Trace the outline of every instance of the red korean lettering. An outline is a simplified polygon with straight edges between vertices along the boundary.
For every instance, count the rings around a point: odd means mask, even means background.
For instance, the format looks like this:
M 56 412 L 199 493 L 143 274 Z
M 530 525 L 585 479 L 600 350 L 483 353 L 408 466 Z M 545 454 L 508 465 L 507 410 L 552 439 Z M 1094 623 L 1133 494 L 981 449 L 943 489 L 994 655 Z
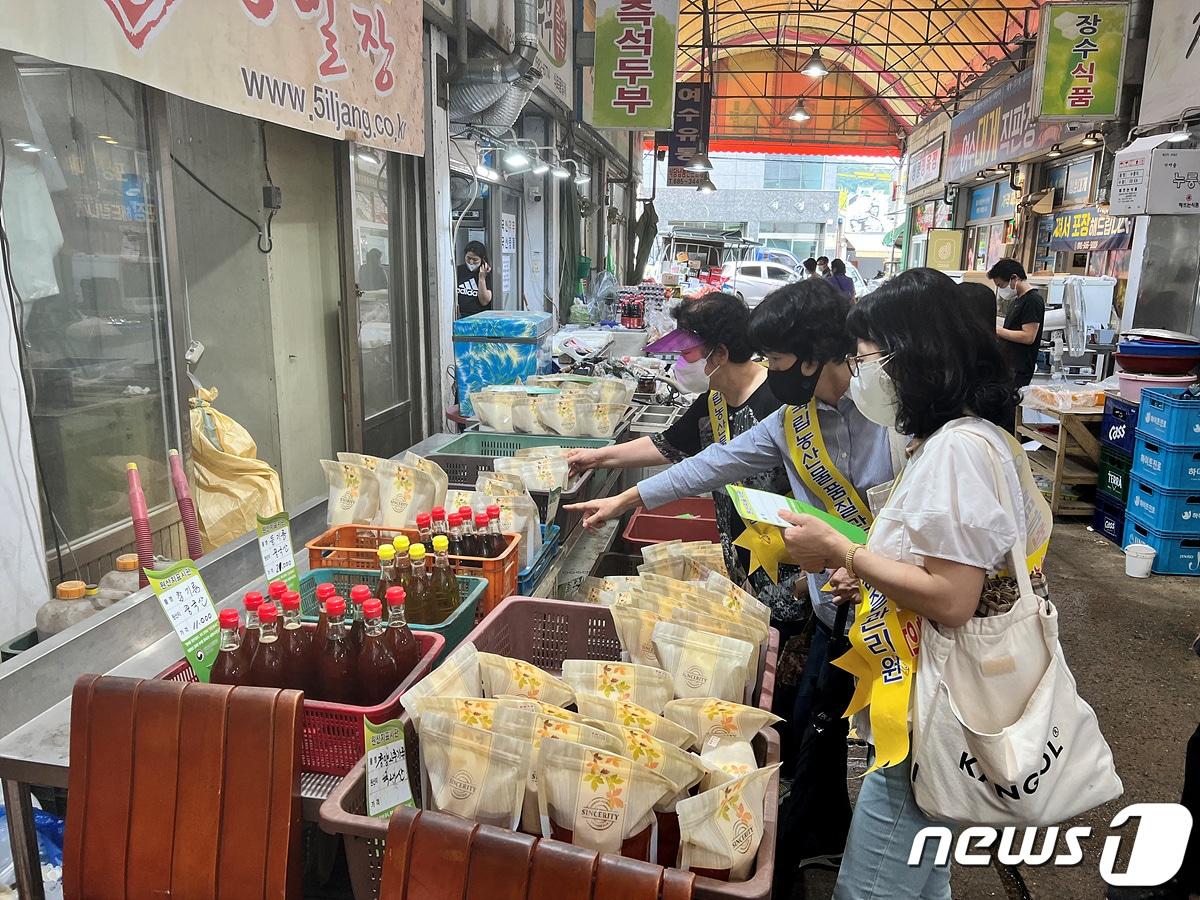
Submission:
M 649 28 L 637 28 L 627 27 L 615 42 L 616 46 L 620 47 L 623 52 L 639 53 L 645 56 L 651 56 L 653 45 L 653 31 Z
M 1095 69 L 1096 65 L 1094 61 L 1086 64 L 1079 62 L 1071 72 L 1072 77 L 1087 81 L 1089 84 L 1095 81 L 1096 74 Z
M 303 18 L 308 19 L 321 15 L 322 19 L 318 30 L 323 39 L 324 53 L 318 64 L 318 72 L 323 80 L 331 80 L 345 77 L 348 73 L 348 67 L 340 52 L 336 27 L 336 17 L 335 0 L 293 0 L 296 11 Z
M 644 57 L 631 57 L 623 56 L 618 59 L 614 76 L 625 80 L 627 84 L 632 85 L 651 77 L 652 73 L 649 59 Z
M 1090 107 L 1094 98 L 1094 94 L 1091 86 L 1073 86 L 1068 93 L 1068 105 L 1072 108 L 1086 108 Z
M 267 24 L 274 16 L 276 9 L 276 0 L 241 0 L 245 12 L 250 16 L 252 20 L 259 24 Z
M 359 52 L 375 64 L 374 85 L 378 95 L 389 95 L 395 87 L 395 78 L 391 68 L 396 48 L 394 41 L 390 40 L 387 33 L 387 20 L 382 8 L 377 3 L 372 12 L 357 6 L 352 6 L 351 13 L 359 35 L 358 44 Z
M 615 93 L 615 97 L 612 103 L 613 108 L 623 108 L 628 115 L 634 115 L 637 110 L 650 107 L 652 105 L 649 94 L 649 87 L 645 84 L 632 87 L 617 85 Z

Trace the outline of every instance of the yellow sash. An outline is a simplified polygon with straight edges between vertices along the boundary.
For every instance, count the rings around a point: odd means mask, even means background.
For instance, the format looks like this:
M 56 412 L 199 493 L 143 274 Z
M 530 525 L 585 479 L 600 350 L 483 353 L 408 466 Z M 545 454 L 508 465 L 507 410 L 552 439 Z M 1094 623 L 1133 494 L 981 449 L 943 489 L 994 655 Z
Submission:
M 791 457 L 799 475 L 811 494 L 819 499 L 828 512 L 862 528 L 868 528 L 873 520 L 869 509 L 850 482 L 836 467 L 829 455 L 821 434 L 814 397 L 806 407 L 787 406 L 785 413 L 785 430 Z
M 708 408 L 715 442 L 719 444 L 727 444 L 730 439 L 730 430 L 727 403 L 721 393 L 711 389 L 708 394 Z

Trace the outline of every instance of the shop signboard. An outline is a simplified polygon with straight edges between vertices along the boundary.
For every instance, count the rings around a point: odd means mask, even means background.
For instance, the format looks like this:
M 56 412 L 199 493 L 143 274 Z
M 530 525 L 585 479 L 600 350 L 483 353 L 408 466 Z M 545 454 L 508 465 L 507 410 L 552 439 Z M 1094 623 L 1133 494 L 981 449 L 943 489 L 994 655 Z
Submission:
M 1050 250 L 1072 252 L 1122 250 L 1129 248 L 1131 239 L 1129 220 L 1123 217 L 1115 217 L 1101 212 L 1095 207 L 1064 211 L 1054 215 L 1049 244 Z
M 944 135 L 939 135 L 936 139 L 910 155 L 907 168 L 907 181 L 906 190 L 912 191 L 939 180 L 941 176 L 944 139 Z
M 593 70 L 593 99 L 591 123 L 598 128 L 637 130 L 667 129 L 671 127 L 674 95 L 676 44 L 679 10 L 679 0 L 596 0 L 595 59 Z
M 1037 123 L 1033 114 L 1033 88 L 1034 70 L 1030 68 L 1008 80 L 952 119 L 945 181 L 957 183 L 1002 163 L 1023 161 L 1065 139 L 1067 123 L 1056 121 Z
M 421 0 L 232 0 L 223 3 L 176 0 L 38 0 L 0 0 L 0 47 L 64 63 L 111 72 L 182 97 L 244 115 L 327 136 L 409 154 L 423 154 L 424 140 Z
M 1150 25 L 1150 32 L 1140 104 L 1139 121 L 1144 124 L 1174 121 L 1188 108 L 1195 105 L 1196 88 L 1200 80 L 1200 3 L 1195 0 L 1155 0 Z
M 1137 139 L 1115 155 L 1111 201 L 1112 213 L 1119 215 L 1167 214 L 1174 215 L 1188 215 L 1200 213 L 1200 149 L 1174 149 L 1164 134 Z
M 1041 10 L 1036 63 L 1034 115 L 1040 120 L 1107 121 L 1118 117 L 1129 11 L 1128 3 L 1123 0 L 1102 0 L 1102 2 L 1048 2 Z
M 976 221 L 992 217 L 997 184 L 993 183 L 972 189 L 968 213 L 968 221 Z
M 675 87 L 673 126 L 667 141 L 668 151 L 667 186 L 697 186 L 705 173 L 687 171 L 686 165 L 701 148 L 710 102 L 710 85 L 706 83 L 688 82 L 678 82 Z

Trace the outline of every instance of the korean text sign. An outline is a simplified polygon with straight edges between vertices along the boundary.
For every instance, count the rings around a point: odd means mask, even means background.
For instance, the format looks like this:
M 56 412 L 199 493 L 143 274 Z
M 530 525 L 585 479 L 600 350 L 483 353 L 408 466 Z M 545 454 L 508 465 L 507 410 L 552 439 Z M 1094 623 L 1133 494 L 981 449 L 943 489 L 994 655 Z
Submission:
M 1042 8 L 1039 35 L 1036 84 L 1039 88 L 1035 105 L 1035 116 L 1040 119 L 1107 120 L 1118 117 L 1123 63 L 1129 12 L 1126 2 L 1050 2 Z
M 1113 250 L 1129 249 L 1132 235 L 1128 227 L 1129 219 L 1107 215 L 1092 207 L 1066 211 L 1054 215 L 1049 243 L 1050 249 L 1056 251 Z
M 244 115 L 339 139 L 352 139 L 386 150 L 421 155 L 423 146 L 422 0 L 84 0 L 0 0 L 0 47 L 61 62 L 111 72 L 183 97 Z
M 697 153 L 701 151 L 707 130 L 711 89 L 707 83 L 691 82 L 678 82 L 675 87 L 673 127 L 668 139 L 668 157 L 667 184 L 695 186 L 706 173 L 688 171 L 685 167 Z
M 216 609 L 201 576 L 191 560 L 183 560 L 164 570 L 146 570 L 147 578 L 169 621 L 180 639 L 186 656 L 199 680 L 207 683 L 219 647 L 220 631 Z
M 667 129 L 672 127 L 672 110 L 675 88 L 675 60 L 679 5 L 678 0 L 596 0 L 596 49 L 594 65 L 592 123 L 596 127 L 640 130 Z

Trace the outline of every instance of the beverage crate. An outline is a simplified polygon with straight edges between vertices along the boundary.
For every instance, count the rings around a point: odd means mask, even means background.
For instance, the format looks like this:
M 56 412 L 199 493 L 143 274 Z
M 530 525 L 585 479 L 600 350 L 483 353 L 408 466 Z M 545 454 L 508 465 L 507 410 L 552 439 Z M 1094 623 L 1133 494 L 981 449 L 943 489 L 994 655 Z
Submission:
M 486 579 L 467 576 L 457 576 L 461 602 L 452 614 L 439 624 L 409 622 L 410 628 L 441 635 L 444 640 L 444 646 L 434 665 L 440 664 L 443 658 L 459 645 L 474 626 L 479 602 L 487 586 Z M 374 594 L 379 584 L 379 571 L 327 568 L 310 571 L 301 578 L 300 586 L 302 617 L 305 622 L 316 623 L 319 612 L 315 594 L 317 585 L 324 582 L 332 583 L 342 597 L 348 598 L 350 590 L 355 584 L 365 584 Z
M 1200 400 L 1182 398 L 1184 391 L 1164 388 L 1145 388 L 1142 393 L 1137 430 L 1153 440 L 1177 447 L 1200 447 Z
M 1127 511 L 1125 530 L 1122 545 L 1127 546 L 1131 543 L 1142 543 L 1153 547 L 1156 552 L 1151 571 L 1156 574 L 1177 575 L 1200 575 L 1200 535 L 1165 534 L 1157 531 L 1147 524 L 1138 520 L 1131 511 Z
M 720 542 L 720 537 L 716 522 L 715 503 L 711 498 L 685 498 L 662 506 L 654 510 L 638 510 L 631 517 L 622 535 L 623 539 L 632 547 L 639 548 L 643 546 L 675 540 Z
M 419 540 L 419 532 L 412 528 L 397 529 L 357 525 L 334 526 L 318 537 L 306 543 L 310 569 L 336 568 L 378 571 L 377 547 L 403 533 L 413 541 Z M 482 578 L 488 582 L 482 598 L 482 609 L 487 612 L 516 590 L 520 560 L 518 551 L 519 535 L 506 532 L 507 547 L 499 557 L 479 557 L 450 555 L 450 564 L 462 575 Z
M 1131 474 L 1150 484 L 1168 490 L 1200 491 L 1200 447 L 1177 447 L 1162 443 L 1139 432 L 1135 444 Z
M 561 531 L 559 525 L 541 525 L 543 542 L 535 558 L 529 566 L 519 572 L 518 577 L 518 585 L 520 593 L 528 594 L 538 585 L 556 558 L 560 549 L 560 541 Z
M 414 631 L 422 654 L 417 665 L 384 702 L 368 707 L 305 698 L 302 727 L 301 766 L 304 771 L 343 776 L 364 756 L 363 719 L 378 724 L 397 717 L 402 713 L 402 696 L 410 687 L 429 673 L 446 643 L 442 635 L 423 631 Z M 198 679 L 186 657 L 156 676 L 165 680 L 191 682 Z M 308 624 L 303 627 L 315 630 L 315 625 Z
M 1146 482 L 1137 476 L 1131 476 L 1128 499 L 1126 506 L 1129 513 L 1134 515 L 1142 522 L 1160 533 L 1200 535 L 1200 488 L 1193 491 L 1168 491 Z
M 1112 501 L 1124 506 L 1128 492 L 1132 457 L 1104 443 L 1101 447 L 1098 477 L 1098 491 Z
M 1123 504 L 1118 504 L 1103 493 L 1098 493 L 1096 500 L 1092 523 L 1094 531 L 1118 545 L 1122 547 L 1126 518 L 1126 511 Z
M 1100 430 L 1100 436 L 1103 443 L 1125 454 L 1132 454 L 1138 420 L 1138 404 L 1113 395 L 1106 395 L 1104 413 Z

